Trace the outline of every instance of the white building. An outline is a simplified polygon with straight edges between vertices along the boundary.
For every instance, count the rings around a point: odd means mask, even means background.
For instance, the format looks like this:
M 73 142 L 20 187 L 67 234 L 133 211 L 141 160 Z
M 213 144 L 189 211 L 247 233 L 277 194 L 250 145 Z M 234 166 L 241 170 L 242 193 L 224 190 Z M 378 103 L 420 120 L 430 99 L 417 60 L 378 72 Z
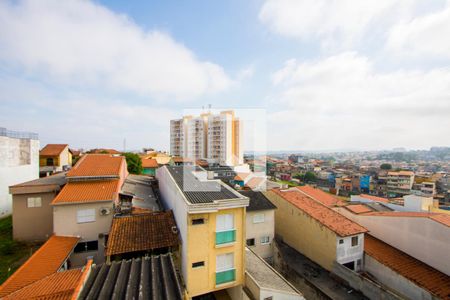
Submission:
M 180 156 L 196 160 L 199 159 L 206 159 L 210 162 L 232 166 L 243 164 L 242 127 L 242 123 L 239 119 L 235 117 L 234 111 L 223 111 L 219 114 L 205 113 L 197 117 L 189 116 L 185 116 L 181 119 L 175 120 L 171 120 L 170 126 L 171 138 L 171 154 L 174 156 Z
M 38 135 L 34 133 L 20 132 L 16 132 L 8 130 L 5 128 L 0 128 L 0 217 L 11 214 L 12 210 L 12 197 L 9 193 L 9 186 L 36 179 L 39 177 L 39 144 Z

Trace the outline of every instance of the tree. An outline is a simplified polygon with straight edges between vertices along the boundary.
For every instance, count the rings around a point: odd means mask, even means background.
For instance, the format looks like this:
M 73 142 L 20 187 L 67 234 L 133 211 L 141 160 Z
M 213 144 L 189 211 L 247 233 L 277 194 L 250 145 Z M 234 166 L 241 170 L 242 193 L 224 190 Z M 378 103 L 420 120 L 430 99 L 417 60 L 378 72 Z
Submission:
M 142 163 L 141 159 L 138 154 L 128 152 L 123 154 L 124 155 L 126 159 L 128 172 L 132 174 L 141 174 L 143 170 Z
M 307 171 L 304 175 L 304 181 L 307 182 L 312 182 L 316 181 L 316 176 L 313 172 L 309 171 Z
M 380 169 L 385 170 L 390 170 L 392 169 L 392 165 L 387 163 L 383 163 L 382 165 L 381 163 Z

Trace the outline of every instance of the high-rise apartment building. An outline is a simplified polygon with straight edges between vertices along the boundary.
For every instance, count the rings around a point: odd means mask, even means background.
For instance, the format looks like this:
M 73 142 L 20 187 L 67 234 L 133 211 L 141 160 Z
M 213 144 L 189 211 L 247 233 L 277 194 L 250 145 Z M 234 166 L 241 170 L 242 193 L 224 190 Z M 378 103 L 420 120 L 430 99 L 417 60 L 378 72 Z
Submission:
M 229 165 L 231 166 L 243 164 L 242 126 L 242 122 L 235 116 L 234 111 L 223 111 L 218 114 L 204 113 L 197 117 L 189 116 L 185 116 L 181 119 L 175 120 L 171 120 L 170 126 L 171 134 L 171 155 L 189 158 L 194 160 L 201 159 L 207 159 L 221 165 Z

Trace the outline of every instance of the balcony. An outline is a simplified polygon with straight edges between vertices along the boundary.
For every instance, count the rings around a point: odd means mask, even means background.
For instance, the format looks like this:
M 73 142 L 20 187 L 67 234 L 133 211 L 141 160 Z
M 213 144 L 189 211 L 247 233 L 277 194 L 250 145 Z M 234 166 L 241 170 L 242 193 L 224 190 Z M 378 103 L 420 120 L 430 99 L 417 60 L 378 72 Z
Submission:
M 230 229 L 232 230 L 221 231 L 217 231 L 216 234 L 216 245 L 223 245 L 231 243 L 234 243 L 236 239 L 236 230 L 234 229 Z
M 218 272 L 216 272 L 216 285 L 218 285 L 235 281 L 235 269 L 229 269 L 229 270 Z

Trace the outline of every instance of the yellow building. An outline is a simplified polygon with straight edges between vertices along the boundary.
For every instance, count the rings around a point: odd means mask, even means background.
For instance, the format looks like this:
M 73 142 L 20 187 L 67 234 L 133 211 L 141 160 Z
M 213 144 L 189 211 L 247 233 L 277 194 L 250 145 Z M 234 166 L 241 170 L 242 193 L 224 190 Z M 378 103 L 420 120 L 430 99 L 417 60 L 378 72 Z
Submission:
M 360 270 L 362 263 L 364 244 L 364 234 L 368 230 L 324 205 L 296 189 L 284 190 L 275 189 L 264 193 L 271 202 L 276 205 L 275 216 L 275 232 L 284 242 L 320 265 L 327 270 L 331 270 L 334 262 L 335 261 L 353 270 Z
M 218 180 L 208 180 L 206 172 L 187 166 L 165 166 L 157 170 L 157 177 L 159 181 L 162 199 L 166 207 L 173 210 L 181 240 L 181 271 L 186 287 L 186 293 L 188 298 L 226 289 L 228 295 L 239 294 L 244 282 L 245 262 L 245 209 L 249 202 L 248 198 L 238 193 Z
M 68 170 L 72 165 L 72 155 L 69 149 L 67 144 L 48 144 L 40 151 L 39 156 L 40 160 L 39 161 L 40 171 L 41 175 L 47 176 L 48 175 L 56 172 L 60 172 L 64 170 Z

